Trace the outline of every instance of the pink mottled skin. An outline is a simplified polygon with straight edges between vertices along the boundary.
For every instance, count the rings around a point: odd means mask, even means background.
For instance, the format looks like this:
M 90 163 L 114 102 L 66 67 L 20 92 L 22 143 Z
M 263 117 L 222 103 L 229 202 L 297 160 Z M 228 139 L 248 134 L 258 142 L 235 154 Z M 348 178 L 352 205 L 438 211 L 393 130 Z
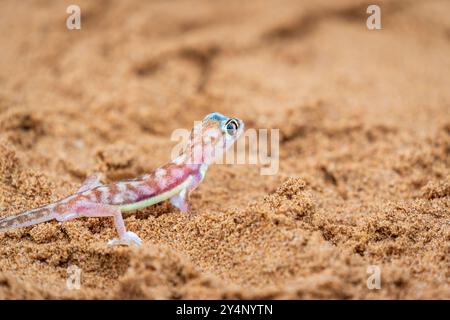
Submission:
M 88 177 L 76 193 L 51 204 L 0 219 L 0 231 L 4 231 L 33 225 L 55 219 L 61 222 L 67 221 L 82 217 L 113 217 L 119 237 L 107 242 L 111 245 L 141 245 L 141 240 L 135 233 L 127 231 L 122 216 L 122 212 L 138 209 L 169 199 L 173 205 L 183 212 L 188 212 L 189 194 L 203 181 L 208 165 L 214 162 L 215 158 L 227 150 L 239 137 L 243 131 L 244 125 L 241 120 L 224 116 L 218 113 L 212 113 L 205 117 L 202 122 L 193 128 L 188 142 L 182 153 L 174 160 L 158 168 L 151 173 L 132 179 L 103 185 L 100 181 L 100 174 L 94 174 Z

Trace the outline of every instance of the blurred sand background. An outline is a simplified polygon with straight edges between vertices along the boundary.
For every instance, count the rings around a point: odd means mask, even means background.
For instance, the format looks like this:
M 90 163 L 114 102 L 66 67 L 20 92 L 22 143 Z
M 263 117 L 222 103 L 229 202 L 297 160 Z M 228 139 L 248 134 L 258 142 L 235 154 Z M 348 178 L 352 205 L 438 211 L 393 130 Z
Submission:
M 262 176 L 255 165 L 218 165 L 211 167 L 205 180 L 191 198 L 192 213 L 182 215 L 167 202 L 128 215 L 124 223 L 144 239 L 141 249 L 109 248 L 105 242 L 116 235 L 111 219 L 83 219 L 61 224 L 53 222 L 0 234 L 0 299 L 113 298 L 358 298 L 371 299 L 450 298 L 450 35 L 450 1 L 377 1 L 382 11 L 382 30 L 368 31 L 366 7 L 373 2 L 357 1 L 188 1 L 0 1 L 0 217 L 54 201 L 74 192 L 87 175 L 97 171 L 104 173 L 106 182 L 138 176 L 168 161 L 174 143 L 169 138 L 175 128 L 187 128 L 213 110 L 244 119 L 248 128 L 280 128 L 280 170 L 276 176 Z M 80 6 L 82 30 L 66 30 L 67 5 L 75 3 Z M 73 264 L 82 269 L 81 290 L 70 290 L 66 288 L 67 268 Z M 369 290 L 366 285 L 369 265 L 378 265 L 381 271 L 381 290 Z

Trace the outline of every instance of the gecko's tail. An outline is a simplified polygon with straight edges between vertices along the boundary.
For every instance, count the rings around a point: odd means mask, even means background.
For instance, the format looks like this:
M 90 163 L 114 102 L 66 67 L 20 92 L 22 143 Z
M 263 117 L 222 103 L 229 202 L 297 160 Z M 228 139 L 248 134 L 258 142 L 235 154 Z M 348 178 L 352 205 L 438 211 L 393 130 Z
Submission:
M 39 223 L 48 221 L 53 219 L 53 216 L 51 208 L 52 205 L 47 205 L 42 207 L 41 207 L 27 211 L 22 212 L 18 214 L 8 217 L 0 218 L 0 232 L 18 228 L 23 227 L 30 226 Z

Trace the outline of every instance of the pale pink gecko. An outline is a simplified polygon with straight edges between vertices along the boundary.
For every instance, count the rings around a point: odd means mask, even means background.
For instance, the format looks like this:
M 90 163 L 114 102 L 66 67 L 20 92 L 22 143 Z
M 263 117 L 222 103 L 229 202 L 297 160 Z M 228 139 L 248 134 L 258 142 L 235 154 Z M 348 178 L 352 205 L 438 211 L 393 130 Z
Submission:
M 122 181 L 105 185 L 101 184 L 99 174 L 94 174 L 88 177 L 76 193 L 54 203 L 8 217 L 0 219 L 0 231 L 4 231 L 33 225 L 55 219 L 62 222 L 81 217 L 113 217 L 119 237 L 109 241 L 108 245 L 141 245 L 141 239 L 133 232 L 127 231 L 121 213 L 146 207 L 169 199 L 173 205 L 183 212 L 187 212 L 189 195 L 203 180 L 209 165 L 221 154 L 225 152 L 239 137 L 243 133 L 244 125 L 242 120 L 235 118 L 229 118 L 219 113 L 212 113 L 207 116 L 192 130 L 187 144 L 182 153 L 172 161 L 160 167 L 151 173 L 129 180 Z

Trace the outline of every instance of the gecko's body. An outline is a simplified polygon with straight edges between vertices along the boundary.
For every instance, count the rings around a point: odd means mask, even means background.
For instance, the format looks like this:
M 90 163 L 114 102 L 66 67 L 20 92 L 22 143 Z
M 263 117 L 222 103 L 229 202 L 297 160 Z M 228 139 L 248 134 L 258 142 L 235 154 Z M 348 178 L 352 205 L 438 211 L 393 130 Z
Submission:
M 0 231 L 33 225 L 55 219 L 62 222 L 81 217 L 113 217 L 119 237 L 110 241 L 109 244 L 135 244 L 140 245 L 141 241 L 139 237 L 131 231 L 127 233 L 121 213 L 142 208 L 170 199 L 171 203 L 183 212 L 188 210 L 189 193 L 195 189 L 204 179 L 208 165 L 212 163 L 217 156 L 226 151 L 243 132 L 243 122 L 238 119 L 231 119 L 217 113 L 209 114 L 192 132 L 187 145 L 182 154 L 172 161 L 160 167 L 151 173 L 134 179 L 103 185 L 98 174 L 94 174 L 87 179 L 76 193 L 54 203 L 8 217 L 0 219 Z

